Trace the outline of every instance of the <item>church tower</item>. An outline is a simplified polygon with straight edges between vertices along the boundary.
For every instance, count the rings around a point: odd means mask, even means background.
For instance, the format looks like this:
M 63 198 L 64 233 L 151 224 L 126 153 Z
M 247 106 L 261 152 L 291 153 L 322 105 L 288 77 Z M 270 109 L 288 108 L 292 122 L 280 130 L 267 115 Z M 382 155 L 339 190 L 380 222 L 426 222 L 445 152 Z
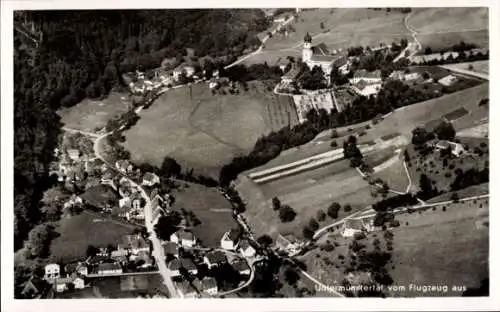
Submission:
M 308 32 L 304 38 L 304 44 L 302 54 L 302 61 L 306 63 L 311 59 L 313 53 L 311 43 L 312 43 L 312 39 Z

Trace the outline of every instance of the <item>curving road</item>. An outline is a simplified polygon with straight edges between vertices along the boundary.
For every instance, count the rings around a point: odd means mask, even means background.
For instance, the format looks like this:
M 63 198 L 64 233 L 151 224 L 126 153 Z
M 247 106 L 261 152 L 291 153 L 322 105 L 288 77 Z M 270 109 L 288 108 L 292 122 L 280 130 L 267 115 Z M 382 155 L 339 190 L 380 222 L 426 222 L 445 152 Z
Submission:
M 411 34 L 414 40 L 414 43 L 409 43 L 405 49 L 393 60 L 394 63 L 405 56 L 406 51 L 410 51 L 410 54 L 406 57 L 411 60 L 411 59 L 418 51 L 422 49 L 421 43 L 418 41 L 417 36 L 418 32 L 412 28 L 408 22 L 413 12 L 410 12 L 405 18 L 404 22 L 405 26 L 407 29 Z M 414 44 L 415 45 L 414 49 L 412 49 Z
M 94 143 L 94 152 L 97 158 L 98 158 L 110 168 L 125 178 L 135 187 L 140 191 L 142 197 L 145 199 L 146 203 L 144 210 L 145 218 L 145 225 L 150 235 L 149 239 L 150 239 L 153 245 L 153 250 L 152 254 L 155 259 L 158 266 L 159 272 L 162 276 L 164 281 L 164 284 L 167 288 L 171 298 L 178 298 L 179 294 L 172 280 L 173 276 L 168 269 L 164 260 L 165 258 L 164 251 L 160 241 L 155 232 L 152 217 L 153 212 L 152 209 L 151 199 L 143 188 L 125 174 L 124 174 L 113 166 L 115 165 L 106 160 L 102 154 L 100 142 L 115 131 L 111 131 L 100 136 L 87 132 L 74 129 L 63 128 L 63 130 L 73 133 L 77 132 L 87 136 L 97 137 Z M 124 128 L 123 125 L 118 131 Z
M 267 35 L 262 39 L 261 44 L 257 50 L 242 57 L 231 64 L 228 65 L 223 68 L 227 69 L 232 67 L 240 63 L 253 56 L 261 53 L 267 40 L 271 38 L 269 35 Z M 272 36 L 273 35 L 282 27 L 293 21 L 295 18 L 295 16 L 291 16 L 277 27 L 271 31 Z

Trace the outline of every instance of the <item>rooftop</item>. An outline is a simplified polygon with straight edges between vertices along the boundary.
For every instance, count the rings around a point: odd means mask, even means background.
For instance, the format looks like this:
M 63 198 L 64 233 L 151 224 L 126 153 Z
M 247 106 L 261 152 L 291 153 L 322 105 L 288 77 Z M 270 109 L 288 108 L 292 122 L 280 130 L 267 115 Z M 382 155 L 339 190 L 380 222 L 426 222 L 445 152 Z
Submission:
M 227 261 L 226 257 L 224 253 L 218 250 L 207 253 L 206 255 L 205 255 L 209 262 L 212 263 L 222 263 L 226 261 Z
M 121 266 L 117 263 L 103 263 L 98 265 L 98 271 L 111 270 L 116 270 L 121 269 Z
M 376 78 L 381 79 L 382 75 L 380 70 L 376 70 L 372 72 L 362 69 L 363 70 L 359 70 L 354 73 L 354 78 L 369 78 L 373 79 Z
M 203 290 L 205 290 L 215 288 L 217 287 L 217 283 L 215 279 L 212 277 L 205 277 L 201 282 Z
M 363 230 L 364 228 L 364 223 L 362 220 L 358 219 L 346 219 L 344 222 L 344 226 L 347 228 L 358 230 Z
M 250 269 L 247 262 L 245 260 L 241 259 L 236 259 L 238 260 L 234 260 L 231 264 L 233 268 L 239 272 L 241 272 Z

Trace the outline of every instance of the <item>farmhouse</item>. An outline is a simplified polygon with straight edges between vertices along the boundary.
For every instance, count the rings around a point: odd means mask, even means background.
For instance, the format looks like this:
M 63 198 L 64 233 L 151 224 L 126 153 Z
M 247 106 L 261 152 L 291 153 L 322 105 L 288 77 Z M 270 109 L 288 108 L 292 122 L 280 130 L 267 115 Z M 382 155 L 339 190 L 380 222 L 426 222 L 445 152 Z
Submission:
M 77 273 L 75 274 L 80 275 L 84 276 L 88 275 L 88 268 L 86 264 L 82 262 L 72 262 L 74 263 L 70 263 L 65 266 L 65 272 L 68 274 L 72 274 Z
M 439 150 L 444 150 L 450 148 L 452 153 L 455 157 L 458 157 L 462 155 L 465 151 L 464 147 L 461 144 L 454 142 L 444 140 L 440 140 L 435 144 L 435 148 Z
M 438 80 L 438 83 L 444 86 L 450 86 L 454 84 L 454 83 L 458 81 L 458 78 L 456 76 L 452 75 L 448 75 Z
M 52 263 L 53 264 L 47 264 L 45 267 L 45 273 L 44 278 L 45 280 L 49 280 L 56 279 L 60 277 L 60 266 L 61 265 Z
M 334 67 L 339 67 L 346 64 L 347 60 L 345 56 L 339 55 L 325 55 L 324 49 L 317 49 L 316 48 L 317 52 L 322 52 L 322 54 L 314 54 L 312 43 L 312 38 L 308 32 L 304 38 L 304 41 L 302 55 L 302 59 L 308 66 L 310 70 L 317 66 L 321 68 L 324 74 L 326 79 L 329 80 L 330 73 Z
M 367 230 L 366 229 L 363 220 L 359 219 L 346 219 L 343 225 L 341 230 L 342 236 L 347 237 L 353 237 L 355 234 L 360 233 Z
M 222 252 L 217 250 L 207 253 L 204 257 L 204 263 L 207 264 L 208 268 L 210 269 L 214 267 L 218 266 L 226 262 L 227 260 L 225 254 Z
M 189 232 L 185 230 L 179 230 L 171 235 L 170 240 L 170 241 L 175 243 L 180 244 L 184 247 L 189 247 L 187 248 L 193 247 L 196 243 L 196 239 L 193 233 Z
M 180 268 L 184 268 L 185 270 L 191 274 L 197 274 L 197 268 L 193 261 L 191 259 L 187 258 L 181 258 L 179 259 L 174 259 L 168 263 L 168 268 L 171 272 L 171 273 L 176 275 L 180 275 Z
M 237 248 L 239 240 L 241 233 L 238 229 L 230 229 L 232 230 L 225 232 L 221 240 L 221 246 L 223 249 L 230 250 L 234 250 Z
M 125 248 L 129 249 L 133 254 L 139 254 L 139 252 L 144 251 L 149 251 L 149 245 L 145 239 L 143 238 L 141 234 L 137 234 L 135 235 L 126 235 L 124 238 L 124 244 Z
M 143 177 L 142 185 L 149 186 L 151 186 L 150 187 L 160 183 L 160 179 L 157 175 L 153 173 L 147 172 Z
M 235 258 L 237 259 L 233 260 L 231 264 L 234 269 L 239 272 L 240 275 L 250 275 L 251 272 L 250 267 L 249 267 L 247 262 L 243 259 Z
M 97 268 L 97 272 L 99 275 L 103 275 L 120 274 L 123 272 L 122 268 L 119 263 L 100 263 Z
M 381 72 L 380 70 L 376 70 L 372 72 L 367 72 L 369 71 L 362 69 L 364 70 L 359 70 L 355 72 L 353 78 L 349 81 L 353 84 L 355 84 L 363 80 L 368 83 L 381 83 L 382 81 L 382 77 Z
M 256 251 L 250 244 L 248 240 L 244 239 L 245 240 L 241 240 L 239 245 L 240 253 L 245 257 L 254 257 L 256 253 Z
M 177 259 L 179 256 L 179 248 L 177 244 L 173 242 L 165 242 L 163 245 L 165 255 L 172 255 L 176 257 Z

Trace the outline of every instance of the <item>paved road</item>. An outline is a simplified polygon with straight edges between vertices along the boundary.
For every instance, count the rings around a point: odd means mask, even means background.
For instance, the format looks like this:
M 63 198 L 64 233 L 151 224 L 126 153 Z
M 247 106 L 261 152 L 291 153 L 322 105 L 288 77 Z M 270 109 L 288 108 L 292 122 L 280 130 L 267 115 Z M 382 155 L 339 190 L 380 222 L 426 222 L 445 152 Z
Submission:
M 110 169 L 115 171 L 127 179 L 130 183 L 140 191 L 142 197 L 145 199 L 146 203 L 144 210 L 145 218 L 145 225 L 150 235 L 149 239 L 151 240 L 153 246 L 153 250 L 152 254 L 155 259 L 158 266 L 159 272 L 162 276 L 164 281 L 164 284 L 167 288 L 171 298 L 178 298 L 179 295 L 175 286 L 172 280 L 173 276 L 168 269 L 165 262 L 165 257 L 163 247 L 154 230 L 154 226 L 152 218 L 152 207 L 150 198 L 141 185 L 138 184 L 127 176 L 115 168 L 115 165 L 106 160 L 102 154 L 100 142 L 112 133 L 113 131 L 97 137 L 94 143 L 94 153 L 103 163 L 107 164 Z M 94 137 L 98 135 L 74 129 L 63 128 L 63 130 L 73 133 L 76 132 Z M 122 130 L 123 125 L 119 130 Z

